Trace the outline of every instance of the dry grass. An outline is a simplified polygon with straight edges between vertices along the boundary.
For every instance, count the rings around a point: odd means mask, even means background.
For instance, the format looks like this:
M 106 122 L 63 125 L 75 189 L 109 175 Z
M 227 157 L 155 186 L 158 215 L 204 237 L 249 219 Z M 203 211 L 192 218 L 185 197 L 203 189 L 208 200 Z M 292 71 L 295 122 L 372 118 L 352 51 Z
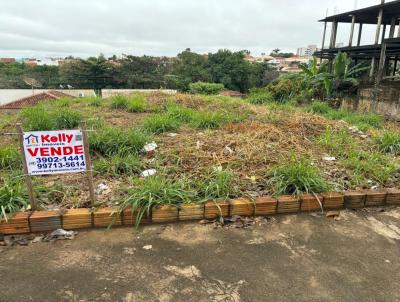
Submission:
M 262 106 L 252 105 L 240 100 L 223 97 L 204 97 L 193 95 L 179 94 L 172 96 L 159 93 L 152 93 L 147 96 L 146 112 L 130 113 L 122 109 L 111 109 L 110 100 L 103 100 L 101 106 L 91 106 L 83 101 L 71 102 L 69 108 L 79 111 L 86 120 L 97 118 L 104 120 L 106 126 L 121 128 L 125 130 L 135 128 L 141 129 L 143 122 L 153 114 L 164 112 L 168 104 L 175 103 L 181 106 L 203 111 L 227 113 L 238 112 L 247 116 L 243 122 L 226 124 L 220 128 L 212 130 L 196 129 L 185 122 L 176 130 L 177 136 L 170 136 L 168 132 L 156 135 L 154 139 L 159 146 L 156 152 L 154 160 L 141 155 L 144 169 L 155 168 L 172 179 L 183 179 L 202 180 L 207 173 L 214 168 L 228 168 L 233 174 L 235 183 L 241 192 L 270 193 L 271 188 L 266 185 L 266 176 L 273 166 L 287 161 L 295 154 L 297 158 L 307 158 L 316 166 L 327 181 L 335 183 L 338 188 L 349 188 L 355 186 L 351 181 L 352 174 L 347 171 L 342 160 L 330 161 L 321 160 L 326 152 L 320 145 L 315 143 L 317 137 L 325 132 L 328 127 L 334 130 L 348 129 L 349 125 L 340 121 L 334 121 L 298 108 L 274 105 Z M 47 188 L 57 188 L 59 193 L 52 197 L 57 203 L 57 207 L 78 207 L 86 205 L 89 200 L 85 178 L 67 174 L 67 175 L 37 177 L 38 183 Z M 99 175 L 94 176 L 96 185 L 104 183 L 111 188 L 111 193 L 98 195 L 99 204 L 111 206 L 123 198 L 121 188 L 131 183 L 128 175 Z M 0 111 L 0 132 L 14 132 L 15 123 L 21 119 L 19 111 L 10 112 Z M 361 150 L 369 151 L 373 140 L 361 139 L 358 135 L 353 135 L 354 140 Z M 0 144 L 17 146 L 15 138 L 10 136 L 0 136 Z M 386 123 L 384 128 L 394 131 L 400 130 L 397 123 Z M 380 129 L 370 129 L 369 132 L 372 136 L 380 134 Z M 386 185 L 396 185 L 398 181 L 393 179 Z M 50 109 L 56 105 L 46 104 Z

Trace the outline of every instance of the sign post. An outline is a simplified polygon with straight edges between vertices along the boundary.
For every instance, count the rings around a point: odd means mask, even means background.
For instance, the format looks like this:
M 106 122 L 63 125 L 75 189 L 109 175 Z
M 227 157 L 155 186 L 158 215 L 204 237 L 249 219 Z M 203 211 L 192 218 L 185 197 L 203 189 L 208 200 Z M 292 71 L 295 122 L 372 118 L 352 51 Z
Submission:
M 89 144 L 87 136 L 87 129 L 86 122 L 81 123 L 81 131 L 82 129 L 84 147 L 85 151 L 86 171 L 87 176 L 91 203 L 91 207 L 93 207 L 95 202 L 95 197 L 93 181 L 93 174 L 91 161 L 90 156 L 89 148 Z
M 24 169 L 27 186 L 32 209 L 36 208 L 33 192 L 31 177 L 33 175 L 42 175 L 66 173 L 71 173 L 86 172 L 88 178 L 91 206 L 94 206 L 95 198 L 93 182 L 93 177 L 89 151 L 89 146 L 87 138 L 87 132 L 85 123 L 83 123 L 81 129 L 77 130 L 38 131 L 28 132 L 23 132 L 20 124 L 17 124 L 17 129 L 19 136 Z
M 29 198 L 30 203 L 32 210 L 36 210 L 36 203 L 33 190 L 32 180 L 30 175 L 28 172 L 27 162 L 26 160 L 24 146 L 24 136 L 21 124 L 17 122 L 16 127 L 17 131 L 20 145 L 22 161 L 23 161 L 23 167 L 25 180 L 27 187 Z

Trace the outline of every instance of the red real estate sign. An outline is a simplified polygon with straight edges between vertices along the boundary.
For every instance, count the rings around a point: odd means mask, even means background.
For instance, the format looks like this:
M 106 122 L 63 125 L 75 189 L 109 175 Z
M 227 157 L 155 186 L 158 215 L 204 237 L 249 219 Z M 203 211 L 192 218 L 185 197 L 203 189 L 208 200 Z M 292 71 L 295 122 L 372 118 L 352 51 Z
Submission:
M 83 137 L 81 130 L 61 130 L 57 131 L 47 131 L 25 132 L 23 135 L 23 145 L 29 175 L 37 175 L 82 172 L 86 170 L 86 164 Z

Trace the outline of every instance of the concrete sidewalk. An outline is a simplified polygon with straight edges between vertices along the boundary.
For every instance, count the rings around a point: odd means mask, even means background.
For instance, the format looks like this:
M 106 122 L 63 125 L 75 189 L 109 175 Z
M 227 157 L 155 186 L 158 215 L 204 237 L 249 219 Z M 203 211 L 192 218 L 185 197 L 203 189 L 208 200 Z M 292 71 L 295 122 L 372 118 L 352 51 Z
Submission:
M 339 221 L 318 214 L 305 214 L 289 216 L 278 216 L 270 221 L 244 229 L 224 228 L 213 229 L 212 225 L 201 225 L 197 223 L 149 226 L 135 233 L 129 228 L 116 228 L 109 231 L 97 230 L 82 232 L 73 241 L 59 241 L 51 243 L 36 243 L 26 246 L 0 247 L 0 301 L 157 301 L 354 301 L 400 301 L 400 209 L 387 209 L 384 213 L 372 209 L 357 212 L 343 211 Z

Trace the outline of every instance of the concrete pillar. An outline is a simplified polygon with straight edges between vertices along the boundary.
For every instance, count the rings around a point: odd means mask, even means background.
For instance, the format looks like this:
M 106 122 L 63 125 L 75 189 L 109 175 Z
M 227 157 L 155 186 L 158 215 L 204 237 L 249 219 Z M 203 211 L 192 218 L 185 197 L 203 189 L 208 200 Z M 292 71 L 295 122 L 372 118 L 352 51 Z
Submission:
M 354 32 L 355 22 L 355 16 L 353 14 L 352 18 L 352 21 L 350 34 L 349 43 L 349 47 L 353 46 L 352 45 Z
M 383 11 L 383 9 L 380 9 L 378 16 L 378 21 L 376 30 L 375 41 L 375 45 L 377 45 L 379 41 L 380 32 L 382 23 Z M 371 61 L 370 76 L 370 78 L 372 78 L 374 73 L 375 65 L 375 57 L 373 57 Z M 382 0 L 382 5 L 384 2 L 384 0 Z
M 331 36 L 330 44 L 329 48 L 335 48 L 336 41 L 337 29 L 338 25 L 337 21 L 333 21 L 332 23 Z
M 324 49 L 325 40 L 326 36 L 327 23 L 325 20 L 324 25 L 324 27 L 323 36 L 321 50 Z
M 383 9 L 382 8 L 379 12 L 378 17 L 378 21 L 376 31 L 375 40 L 375 44 L 378 44 L 379 43 L 379 39 L 380 33 L 382 22 L 383 13 Z
M 386 32 L 386 23 L 383 27 L 383 29 L 381 39 L 381 44 L 382 44 L 385 38 Z
M 359 29 L 357 42 L 357 46 L 360 46 L 361 41 L 362 31 L 363 24 L 361 22 L 359 25 Z
M 396 25 L 396 18 L 393 17 L 391 20 L 391 22 L 389 34 L 389 38 L 393 38 L 394 36 L 395 29 Z

